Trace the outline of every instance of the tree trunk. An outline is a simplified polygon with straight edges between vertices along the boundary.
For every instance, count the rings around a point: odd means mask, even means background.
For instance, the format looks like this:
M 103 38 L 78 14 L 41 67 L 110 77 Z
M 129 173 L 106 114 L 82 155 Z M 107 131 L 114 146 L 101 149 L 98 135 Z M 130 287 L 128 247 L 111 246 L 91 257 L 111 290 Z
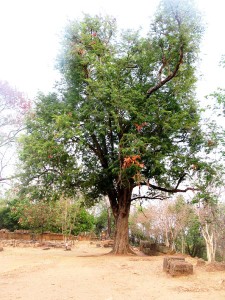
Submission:
M 181 253 L 184 254 L 185 252 L 185 246 L 184 235 L 182 232 L 181 239 Z
M 120 188 L 118 195 L 118 206 L 116 207 L 112 207 L 114 218 L 115 216 L 115 223 L 116 227 L 115 232 L 114 244 L 113 248 L 112 253 L 120 255 L 123 255 L 134 254 L 129 244 L 129 229 L 128 224 L 130 209 L 132 188 L 130 187 L 128 188 Z
M 128 222 L 129 214 L 128 212 L 125 216 L 123 213 L 120 213 L 116 221 L 116 226 L 115 237 L 114 242 L 113 253 L 118 254 L 126 254 L 131 253 L 131 250 L 129 245 L 128 226 Z
M 107 237 L 110 238 L 111 234 L 111 210 L 109 206 L 107 209 L 107 223 L 108 227 L 107 232 Z
M 207 240 L 206 242 L 207 258 L 208 262 L 210 262 L 210 263 L 215 261 L 214 249 L 212 248 L 214 248 L 212 243 L 210 242 L 212 241 Z
M 212 229 L 210 230 L 209 225 L 206 223 L 204 227 L 202 229 L 202 233 L 205 240 L 207 253 L 207 258 L 208 262 L 213 262 L 215 261 L 216 245 L 215 235 Z

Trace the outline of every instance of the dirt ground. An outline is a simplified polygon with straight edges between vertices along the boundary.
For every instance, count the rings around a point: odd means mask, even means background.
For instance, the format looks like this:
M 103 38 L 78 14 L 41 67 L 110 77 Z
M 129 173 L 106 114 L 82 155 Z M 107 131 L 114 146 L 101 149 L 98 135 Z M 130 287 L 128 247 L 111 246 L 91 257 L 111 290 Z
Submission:
M 173 277 L 162 271 L 163 261 L 163 256 L 144 256 L 137 252 L 137 256 L 120 256 L 104 255 L 111 250 L 108 248 L 100 248 L 95 245 L 88 242 L 77 242 L 70 252 L 62 249 L 55 249 L 43 250 L 43 248 L 21 248 L 5 247 L 4 251 L 0 252 L 0 300 L 20 299 L 27 300 L 67 300 L 71 299 L 78 300 L 147 300 L 151 299 L 174 300 L 186 300 L 195 299 L 220 300 L 225 299 L 225 271 L 208 272 L 202 267 L 196 267 L 196 260 L 187 257 L 186 260 L 194 264 L 194 274 L 189 276 L 177 277 Z

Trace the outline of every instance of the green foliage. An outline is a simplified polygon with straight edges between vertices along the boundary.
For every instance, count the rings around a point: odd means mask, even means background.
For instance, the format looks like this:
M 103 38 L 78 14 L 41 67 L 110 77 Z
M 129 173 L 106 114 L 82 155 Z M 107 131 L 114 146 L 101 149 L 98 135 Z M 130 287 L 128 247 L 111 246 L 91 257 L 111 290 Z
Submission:
M 29 198 L 17 199 L 19 198 L 1 204 L 0 213 L 0 229 L 5 228 L 13 231 L 16 229 L 28 229 L 34 232 L 42 233 L 48 231 L 62 233 L 65 235 L 74 234 L 79 234 L 83 232 L 89 232 L 94 229 L 95 219 L 82 205 L 82 201 L 75 201 L 72 199 L 62 198 L 58 201 L 33 201 Z
M 207 99 L 210 104 L 209 107 L 211 109 L 212 113 L 211 120 L 212 118 L 211 124 L 212 138 L 210 139 L 211 145 L 213 142 L 213 146 L 216 146 L 215 145 L 220 148 L 219 149 L 221 155 L 221 159 L 224 159 L 225 155 L 224 147 L 225 145 L 225 138 L 224 140 L 225 134 L 224 124 L 225 108 L 225 91 L 224 87 L 221 87 L 211 94 L 207 96 Z M 225 65 L 225 61 L 224 58 L 225 56 L 223 56 L 221 61 L 221 65 L 224 69 Z
M 83 20 L 71 22 L 66 30 L 63 42 L 63 48 L 58 60 L 58 66 L 63 78 L 57 85 L 56 94 L 38 95 L 35 111 L 27 120 L 27 133 L 21 141 L 21 159 L 25 171 L 23 181 L 25 187 L 21 192 L 30 193 L 33 199 L 50 198 L 60 198 L 60 195 L 72 196 L 81 191 L 90 205 L 104 195 L 108 196 L 114 217 L 128 216 L 131 203 L 131 193 L 133 188 L 142 181 L 146 183 L 150 180 L 148 196 L 154 198 L 155 190 L 175 193 L 186 178 L 195 178 L 195 174 L 201 177 L 208 167 L 205 154 L 210 152 L 210 147 L 206 148 L 207 140 L 200 126 L 200 108 L 195 98 L 195 86 L 197 79 L 195 74 L 201 36 L 203 32 L 199 16 L 191 1 L 163 0 L 160 4 L 147 36 L 143 37 L 138 31 L 128 30 L 121 33 L 117 31 L 115 18 L 108 17 L 84 15 Z M 124 229 L 116 228 L 117 233 Z
M 21 229 L 21 227 L 19 223 L 18 224 L 19 218 L 19 217 L 12 214 L 11 211 L 12 207 L 16 204 L 16 200 L 11 200 L 13 201 L 6 201 L 6 202 L 1 204 L 0 211 L 0 229 L 7 229 L 11 231 L 13 231 L 17 229 Z
M 194 88 L 196 80 L 194 73 L 199 41 L 202 31 L 199 21 L 193 10 L 177 1 L 162 2 L 147 37 L 141 37 L 138 32 L 127 31 L 118 37 L 114 18 L 84 15 L 83 20 L 70 23 L 65 34 L 63 51 L 59 59 L 59 64 L 64 80 L 58 87 L 58 93 L 49 95 L 39 95 L 34 113 L 27 120 L 28 134 L 21 139 L 22 146 L 21 159 L 24 163 L 26 181 L 38 187 L 39 192 L 44 187 L 54 187 L 54 192 L 73 193 L 75 187 L 83 189 L 87 196 L 97 197 L 101 194 L 109 194 L 114 188 L 114 182 L 127 186 L 134 183 L 133 177 L 140 171 L 145 178 L 153 179 L 160 185 L 171 189 L 184 172 L 192 172 L 190 167 L 194 161 L 199 160 L 195 155 L 204 145 L 199 123 L 199 113 L 195 99 Z M 135 164 L 123 169 L 124 158 L 139 154 L 145 168 L 137 168 Z M 163 83 L 166 77 L 169 82 Z M 46 193 L 48 188 L 40 194 Z
M 200 222 L 198 218 L 195 214 L 192 213 L 189 217 L 189 222 L 185 232 L 185 240 L 186 248 L 185 246 L 186 253 L 193 257 L 196 257 L 205 258 L 205 243 L 201 233 L 201 226 Z
M 100 214 L 96 217 L 95 218 L 95 230 L 97 235 L 100 235 L 102 231 L 106 229 L 108 225 L 108 214 L 107 209 L 103 209 L 105 210 L 102 210 Z
M 88 212 L 88 211 L 83 208 L 81 208 L 75 219 L 74 226 L 72 233 L 76 235 L 81 234 L 79 233 L 89 232 L 93 231 L 94 227 L 95 219 L 94 221 L 94 216 L 89 213 Z
M 95 233 L 99 236 L 101 235 L 102 231 L 104 231 L 107 229 L 108 234 L 112 235 L 112 231 L 113 233 L 115 229 L 115 224 L 114 219 L 112 219 L 111 213 L 111 209 L 110 209 L 106 207 L 102 207 L 100 213 L 96 216 L 95 217 Z
M 75 178 L 77 178 L 77 166 L 71 154 L 66 151 L 63 139 L 58 134 L 51 121 L 56 113 L 61 114 L 62 112 L 62 106 L 54 94 L 50 95 L 46 97 L 40 94 L 39 97 L 39 104 L 36 112 L 29 115 L 27 121 L 28 134 L 20 139 L 20 142 L 23 146 L 23 150 L 20 154 L 20 160 L 26 162 L 26 172 L 24 175 L 24 187 L 22 190 L 27 188 L 27 182 L 33 182 L 28 192 L 33 195 L 33 199 L 46 198 L 48 197 L 52 199 L 59 197 L 59 191 L 65 190 L 64 191 L 71 195 L 71 187 L 74 185 Z M 44 186 L 54 186 L 54 190 L 43 189 Z
M 34 202 L 28 198 L 23 199 L 16 199 L 11 206 L 10 211 L 11 215 L 17 220 L 21 228 L 31 230 L 35 232 L 43 233 L 45 231 L 51 231 L 54 223 L 54 204 L 51 204 L 45 201 Z

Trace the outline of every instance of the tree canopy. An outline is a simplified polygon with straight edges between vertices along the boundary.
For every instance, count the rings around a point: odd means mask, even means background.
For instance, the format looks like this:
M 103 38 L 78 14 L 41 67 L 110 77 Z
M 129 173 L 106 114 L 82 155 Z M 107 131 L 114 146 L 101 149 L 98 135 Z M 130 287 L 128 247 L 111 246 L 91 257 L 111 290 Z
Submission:
M 68 25 L 64 38 L 62 50 L 58 63 L 63 79 L 57 86 L 57 93 L 38 96 L 35 110 L 27 120 L 27 133 L 22 140 L 21 160 L 24 164 L 25 174 L 24 179 L 25 185 L 36 197 L 64 193 L 70 195 L 82 190 L 88 200 L 94 200 L 103 194 L 108 196 L 116 224 L 114 253 L 129 253 L 128 236 L 128 219 L 132 197 L 132 191 L 135 186 L 145 183 L 148 187 L 148 198 L 159 198 L 163 192 L 173 193 L 195 189 L 188 185 L 194 173 L 203 171 L 207 165 L 203 158 L 204 149 L 211 147 L 205 138 L 200 126 L 200 113 L 195 93 L 197 60 L 202 29 L 198 13 L 193 7 L 190 1 L 161 1 L 146 38 L 138 31 L 130 30 L 119 32 L 116 27 L 116 21 L 113 17 L 84 15 L 83 19 L 72 22 Z M 183 184 L 189 175 L 188 184 Z

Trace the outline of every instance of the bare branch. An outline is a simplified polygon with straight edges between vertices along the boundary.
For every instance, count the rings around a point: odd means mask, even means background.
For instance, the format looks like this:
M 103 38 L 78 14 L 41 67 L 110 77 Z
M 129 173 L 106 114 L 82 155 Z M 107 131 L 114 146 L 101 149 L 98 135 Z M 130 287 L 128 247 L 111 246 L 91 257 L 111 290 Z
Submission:
M 146 196 L 135 196 L 131 198 L 131 201 L 146 199 L 151 200 L 163 200 L 161 201 L 168 199 L 169 197 L 161 195 L 162 196 L 157 195 L 153 196 L 144 195 Z
M 177 187 L 173 189 L 169 189 L 157 186 L 149 183 L 149 187 L 151 187 L 153 189 L 159 190 L 163 192 L 172 193 L 178 193 L 182 192 L 181 193 L 189 191 L 197 191 L 200 190 L 192 187 L 188 187 L 183 189 L 178 189 Z

